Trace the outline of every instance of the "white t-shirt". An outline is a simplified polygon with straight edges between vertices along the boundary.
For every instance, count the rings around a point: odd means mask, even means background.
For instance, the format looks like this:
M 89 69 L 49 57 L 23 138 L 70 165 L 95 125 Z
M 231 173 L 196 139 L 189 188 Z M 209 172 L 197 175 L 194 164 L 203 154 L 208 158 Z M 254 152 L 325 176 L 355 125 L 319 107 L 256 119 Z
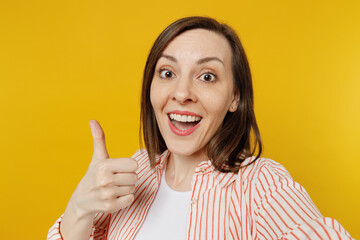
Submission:
M 165 169 L 164 169 L 158 191 L 143 223 L 134 239 L 137 240 L 184 240 L 185 238 L 187 218 L 190 205 L 191 191 L 185 192 L 179 192 L 172 189 L 167 185 L 165 178 Z

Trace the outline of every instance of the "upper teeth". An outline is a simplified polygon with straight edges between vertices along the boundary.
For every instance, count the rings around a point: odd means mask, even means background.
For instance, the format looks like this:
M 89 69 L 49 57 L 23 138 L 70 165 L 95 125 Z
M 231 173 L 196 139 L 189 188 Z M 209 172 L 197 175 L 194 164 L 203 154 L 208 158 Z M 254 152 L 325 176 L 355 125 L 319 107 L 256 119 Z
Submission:
M 182 122 L 192 122 L 201 120 L 201 117 L 196 116 L 184 115 L 170 113 L 169 115 L 170 119 Z

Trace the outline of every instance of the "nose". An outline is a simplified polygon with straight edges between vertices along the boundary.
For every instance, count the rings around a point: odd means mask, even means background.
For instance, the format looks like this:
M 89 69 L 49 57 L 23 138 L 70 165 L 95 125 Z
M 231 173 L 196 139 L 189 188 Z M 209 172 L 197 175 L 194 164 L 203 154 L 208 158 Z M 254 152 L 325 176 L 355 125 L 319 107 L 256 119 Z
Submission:
M 179 102 L 181 104 L 183 104 L 191 102 L 196 102 L 197 100 L 196 95 L 194 91 L 193 84 L 193 80 L 190 78 L 179 78 L 174 85 L 174 87 L 172 93 L 172 100 Z

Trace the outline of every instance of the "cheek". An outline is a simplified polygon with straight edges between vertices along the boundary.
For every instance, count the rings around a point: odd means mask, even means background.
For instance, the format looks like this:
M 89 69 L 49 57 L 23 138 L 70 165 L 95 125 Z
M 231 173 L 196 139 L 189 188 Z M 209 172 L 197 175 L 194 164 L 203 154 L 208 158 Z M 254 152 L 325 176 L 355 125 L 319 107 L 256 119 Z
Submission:
M 229 97 L 229 93 L 221 93 L 217 92 L 210 95 L 206 98 L 206 109 L 208 113 L 212 115 L 215 119 L 221 118 L 225 118 L 224 117 L 227 112 L 231 102 L 231 98 Z
M 155 114 L 158 114 L 164 104 L 165 99 L 164 101 L 163 97 L 164 95 L 162 91 L 160 90 L 162 90 L 157 84 L 153 82 L 151 85 L 150 90 L 150 101 L 153 108 L 155 112 Z

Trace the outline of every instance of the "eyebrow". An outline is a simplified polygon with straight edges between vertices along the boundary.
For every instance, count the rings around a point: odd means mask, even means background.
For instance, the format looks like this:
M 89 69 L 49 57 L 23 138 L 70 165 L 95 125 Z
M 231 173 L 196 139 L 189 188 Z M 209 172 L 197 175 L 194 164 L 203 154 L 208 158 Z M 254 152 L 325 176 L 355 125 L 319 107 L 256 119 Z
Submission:
M 197 61 L 197 65 L 198 63 L 199 65 L 207 62 L 213 61 L 217 61 L 221 63 L 221 64 L 225 66 L 222 60 L 217 57 L 207 57 L 200 59 Z M 177 63 L 177 59 L 174 57 L 170 55 L 162 54 L 161 53 L 160 58 L 163 57 L 167 59 L 176 63 Z

